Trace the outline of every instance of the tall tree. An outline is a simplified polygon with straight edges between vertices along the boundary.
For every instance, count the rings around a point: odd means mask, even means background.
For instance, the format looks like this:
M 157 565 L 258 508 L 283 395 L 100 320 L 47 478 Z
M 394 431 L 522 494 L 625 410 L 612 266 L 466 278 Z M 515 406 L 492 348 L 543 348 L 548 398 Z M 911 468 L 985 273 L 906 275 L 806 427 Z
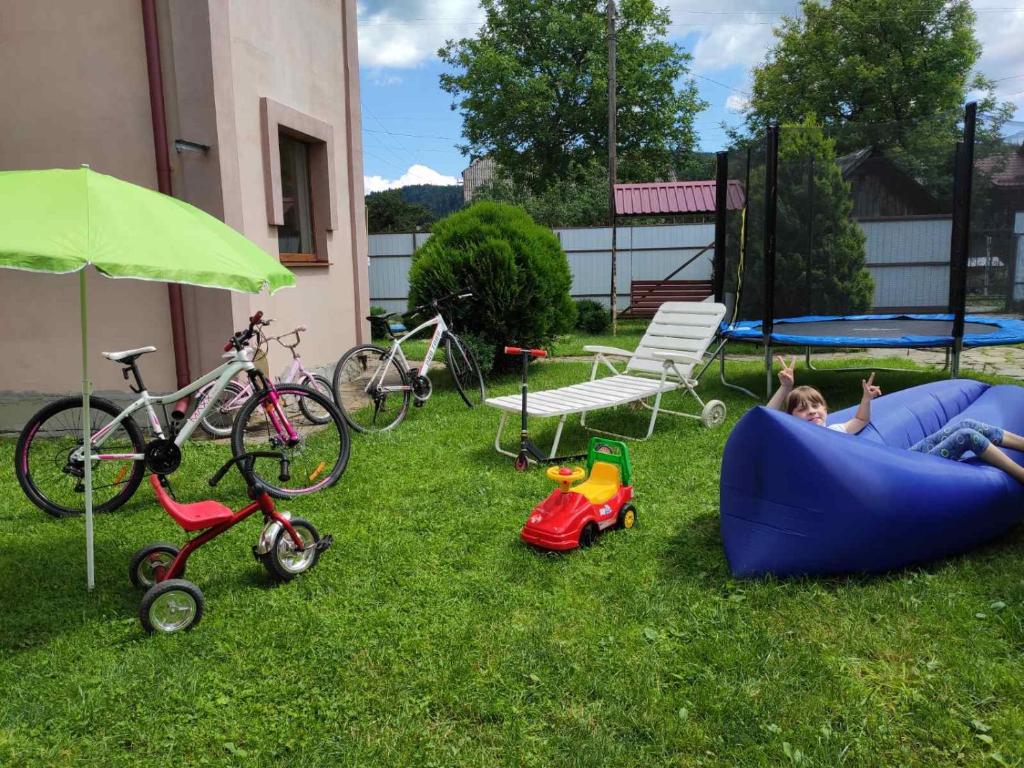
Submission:
M 902 158 L 910 171 L 935 187 L 938 175 L 948 175 L 959 119 L 969 91 L 981 92 L 982 131 L 994 132 L 1010 114 L 1006 105 L 997 105 L 991 80 L 971 73 L 982 51 L 974 33 L 975 14 L 966 0 L 832 0 L 826 5 L 820 0 L 801 0 L 802 17 L 784 18 L 764 63 L 754 69 L 748 127 L 757 131 L 770 120 L 799 122 L 808 114 L 814 114 L 835 140 L 839 154 L 871 146 L 887 150 L 895 158 Z
M 434 216 L 424 205 L 406 202 L 403 198 L 400 189 L 371 193 L 365 197 L 368 221 L 368 230 L 369 234 L 410 232 L 423 229 L 433 222 Z
M 440 76 L 441 87 L 453 97 L 453 107 L 463 111 L 464 152 L 477 156 L 489 154 L 513 181 L 537 191 L 546 188 L 551 181 L 607 157 L 608 64 L 605 4 L 596 0 L 480 0 L 487 18 L 476 37 L 447 42 L 438 55 L 454 71 Z M 665 40 L 669 16 L 667 10 L 655 6 L 652 0 L 621 0 L 617 28 L 617 98 L 619 176 L 623 181 L 663 178 L 689 159 L 695 143 L 693 118 L 704 106 L 692 81 L 686 79 L 690 55 Z

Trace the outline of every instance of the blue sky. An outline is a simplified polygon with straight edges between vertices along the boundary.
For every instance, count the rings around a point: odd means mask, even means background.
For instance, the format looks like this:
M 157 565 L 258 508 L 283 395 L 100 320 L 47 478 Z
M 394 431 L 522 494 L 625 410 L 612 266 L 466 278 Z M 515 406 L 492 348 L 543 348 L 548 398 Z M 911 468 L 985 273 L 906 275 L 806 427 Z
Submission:
M 444 69 L 435 53 L 446 39 L 472 36 L 483 18 L 475 0 L 368 0 L 358 5 L 365 186 L 367 192 L 419 183 L 458 184 L 467 162 L 456 147 L 462 139 L 460 114 L 450 109 L 451 98 L 439 88 L 439 76 Z M 722 148 L 726 140 L 720 124 L 740 124 L 744 97 L 749 88 L 751 67 L 761 62 L 772 41 L 772 30 L 783 14 L 795 15 L 799 5 L 791 0 L 672 0 L 666 3 L 671 15 L 670 39 L 692 54 L 691 73 L 708 108 L 698 115 L 696 125 L 701 149 L 712 151 Z M 998 95 L 1018 105 L 1016 120 L 1024 119 L 1024 0 L 988 0 L 974 5 L 978 18 L 976 33 L 984 49 L 977 69 L 997 81 Z

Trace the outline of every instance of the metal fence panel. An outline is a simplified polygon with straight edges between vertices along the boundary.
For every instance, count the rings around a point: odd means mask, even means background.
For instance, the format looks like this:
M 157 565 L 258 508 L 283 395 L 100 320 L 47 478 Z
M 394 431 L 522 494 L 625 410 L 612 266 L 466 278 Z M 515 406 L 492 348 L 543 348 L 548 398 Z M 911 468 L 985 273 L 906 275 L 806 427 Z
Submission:
M 947 216 L 860 221 L 866 237 L 866 265 L 875 282 L 874 307 L 878 309 L 944 309 L 948 303 L 950 220 Z M 631 280 L 661 280 L 688 261 L 694 260 L 671 279 L 688 280 L 711 280 L 714 248 L 699 252 L 714 241 L 714 227 L 710 223 L 627 227 L 618 227 L 616 234 L 618 308 L 628 307 Z M 612 232 L 610 227 L 560 229 L 554 231 L 566 253 L 573 278 L 571 292 L 575 299 L 588 298 L 607 304 L 610 286 Z M 412 251 L 429 237 L 429 233 L 369 236 L 371 304 L 394 312 L 407 307 L 408 277 Z

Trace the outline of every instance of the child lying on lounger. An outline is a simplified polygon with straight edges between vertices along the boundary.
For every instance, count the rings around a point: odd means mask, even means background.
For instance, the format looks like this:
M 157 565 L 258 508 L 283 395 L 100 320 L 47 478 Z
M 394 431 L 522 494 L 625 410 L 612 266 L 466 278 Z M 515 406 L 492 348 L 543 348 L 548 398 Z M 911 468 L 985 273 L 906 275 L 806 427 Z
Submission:
M 944 427 L 914 444 L 909 450 L 959 461 L 969 451 L 987 463 L 1007 473 L 1019 482 L 1024 483 L 1024 469 L 1009 457 L 999 446 L 1024 452 L 1024 437 L 1003 429 L 970 419 L 965 419 Z M 827 404 L 821 392 L 810 386 L 795 387 L 795 355 L 788 364 L 780 355 L 779 387 L 766 407 L 785 412 L 809 422 L 826 427 Z M 880 387 L 874 384 L 874 373 L 867 379 L 862 381 L 862 400 L 853 418 L 840 424 L 828 425 L 829 429 L 856 435 L 867 426 L 871 419 L 871 401 L 882 394 Z

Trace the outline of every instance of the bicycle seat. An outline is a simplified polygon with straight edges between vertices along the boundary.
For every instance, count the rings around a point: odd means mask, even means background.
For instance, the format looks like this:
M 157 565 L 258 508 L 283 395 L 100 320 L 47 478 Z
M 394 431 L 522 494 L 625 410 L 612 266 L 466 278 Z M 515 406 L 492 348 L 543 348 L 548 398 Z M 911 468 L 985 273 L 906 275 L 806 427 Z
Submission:
M 150 475 L 150 481 L 158 500 L 170 516 L 186 531 L 194 531 L 208 528 L 230 520 L 234 514 L 232 510 L 219 502 L 212 500 L 183 504 L 173 500 L 161 484 L 158 475 Z
M 103 356 L 112 361 L 121 363 L 127 365 L 131 364 L 136 359 L 142 355 L 147 353 L 156 351 L 156 347 L 152 346 L 145 346 L 145 347 L 115 352 L 102 352 Z

